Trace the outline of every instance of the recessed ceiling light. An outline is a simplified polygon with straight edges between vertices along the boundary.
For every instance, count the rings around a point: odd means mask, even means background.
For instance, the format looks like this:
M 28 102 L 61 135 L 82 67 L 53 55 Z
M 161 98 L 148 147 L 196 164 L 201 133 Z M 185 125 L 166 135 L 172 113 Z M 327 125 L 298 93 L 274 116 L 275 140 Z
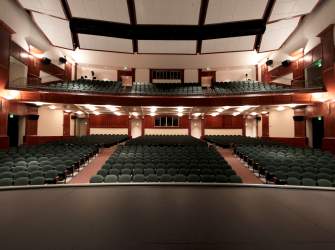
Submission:
M 97 109 L 95 106 L 88 104 L 84 106 L 86 107 L 84 108 L 86 108 L 91 111 L 96 111 Z
M 155 116 L 156 115 L 153 111 L 152 113 L 151 111 L 150 116 Z
M 233 114 L 231 115 L 235 116 L 240 115 L 240 112 L 233 112 Z
M 73 112 L 70 110 L 63 110 L 67 113 Z
M 54 110 L 57 108 L 55 105 L 51 105 L 50 104 L 49 109 Z
M 150 108 L 150 112 L 153 113 L 157 111 L 157 107 L 153 106 L 151 107 Z
M 251 112 L 250 115 L 254 116 L 258 114 L 257 112 Z
M 177 111 L 180 112 L 182 112 L 184 109 L 184 107 L 180 106 L 178 108 L 177 106 Z
M 215 112 L 211 113 L 211 116 L 215 116 L 214 117 L 220 114 L 218 113 L 220 112 Z
M 96 115 L 100 115 L 100 112 L 96 111 L 94 111 L 93 114 Z
M 119 111 L 115 111 L 114 114 L 118 116 L 122 115 L 121 114 Z
M 115 106 L 109 105 L 104 106 L 109 110 L 113 112 L 117 111 L 119 109 Z
M 215 110 L 220 113 L 224 111 L 224 109 L 223 108 L 219 108 Z
M 261 114 L 267 114 L 269 112 L 267 111 L 262 111 Z
M 202 114 L 200 113 L 193 113 L 193 116 L 198 117 Z
M 37 106 L 42 106 L 44 104 L 41 102 L 35 102 L 33 103 Z
M 80 111 L 78 111 L 75 113 L 79 115 L 83 114 L 83 112 L 79 110 Z
M 285 110 L 285 107 L 283 106 L 279 106 L 275 109 L 278 111 L 282 111 Z
M 179 112 L 177 115 L 180 117 L 183 116 L 183 113 Z

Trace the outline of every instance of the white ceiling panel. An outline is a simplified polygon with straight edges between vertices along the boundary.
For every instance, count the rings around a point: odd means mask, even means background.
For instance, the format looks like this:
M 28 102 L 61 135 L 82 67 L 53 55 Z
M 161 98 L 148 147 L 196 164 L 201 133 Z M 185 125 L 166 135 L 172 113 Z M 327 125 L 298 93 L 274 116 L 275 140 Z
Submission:
M 139 40 L 138 43 L 138 52 L 141 53 L 153 53 L 172 54 L 195 54 L 196 52 L 196 41 L 166 41 L 146 40 Z
M 260 51 L 261 52 L 279 49 L 282 45 L 288 38 L 297 26 L 299 22 L 300 18 L 300 17 L 280 21 L 269 24 L 266 25 L 266 30 L 264 34 L 263 35 L 261 44 Z
M 34 11 L 43 13 L 45 14 L 54 16 L 66 19 L 61 2 L 60 0 L 18 0 L 21 5 L 26 9 Z
M 182 25 L 194 25 L 198 24 L 199 20 L 200 8 L 201 4 L 201 0 L 135 0 L 136 16 L 138 24 L 159 24 Z
M 307 14 L 311 12 L 318 2 L 320 0 L 276 0 L 275 4 L 270 17 L 270 21 L 278 20 L 296 16 L 301 15 Z
M 206 17 L 205 24 L 221 23 L 239 21 L 257 19 L 262 19 L 267 4 L 267 0 L 209 0 L 209 3 Z
M 47 37 L 52 44 L 56 46 L 62 47 L 64 48 L 73 49 L 73 46 L 72 37 L 68 21 L 47 15 L 42 14 L 35 12 L 32 13 L 34 19 L 36 23 Z
M 70 8 L 71 13 L 73 17 L 92 19 L 115 22 L 120 23 L 130 23 L 130 20 L 128 11 L 127 0 L 67 0 Z
M 203 40 L 202 45 L 202 53 L 208 53 L 225 52 L 238 51 L 253 50 L 256 36 L 252 35 L 253 36 L 234 37 L 217 39 Z
M 78 34 L 79 42 L 81 50 L 82 49 L 89 49 L 94 50 L 109 51 L 120 52 L 133 53 L 133 49 L 132 40 L 128 39 L 117 38 L 111 37 L 99 36 L 83 34 Z

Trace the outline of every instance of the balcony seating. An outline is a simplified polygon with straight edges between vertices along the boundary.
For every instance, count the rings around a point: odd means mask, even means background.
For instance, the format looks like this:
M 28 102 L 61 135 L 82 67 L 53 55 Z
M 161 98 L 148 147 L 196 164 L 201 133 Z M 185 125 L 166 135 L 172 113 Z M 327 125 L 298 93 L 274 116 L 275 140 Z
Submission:
M 70 92 L 75 92 L 94 93 L 118 95 L 145 96 L 218 96 L 241 95 L 259 93 L 285 93 L 295 91 L 302 88 L 293 88 L 290 86 L 286 86 L 275 84 L 269 84 L 251 80 L 245 81 L 215 82 L 211 88 L 202 88 L 201 83 L 184 83 L 180 84 L 162 83 L 157 84 L 136 82 L 135 81 L 131 87 L 124 87 L 121 82 L 115 81 L 87 80 L 85 78 L 74 81 L 53 83 L 27 86 L 29 88 L 55 91 Z

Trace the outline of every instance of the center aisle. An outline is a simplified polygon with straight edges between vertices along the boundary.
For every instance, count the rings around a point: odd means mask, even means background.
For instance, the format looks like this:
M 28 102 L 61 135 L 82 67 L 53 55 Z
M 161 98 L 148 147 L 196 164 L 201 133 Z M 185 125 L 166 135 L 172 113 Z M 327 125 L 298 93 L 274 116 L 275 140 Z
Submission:
M 263 184 L 263 182 L 258 178 L 248 169 L 240 162 L 238 158 L 235 157 L 231 149 L 228 149 L 218 148 L 218 152 L 223 156 L 228 163 L 236 173 L 236 174 L 242 178 L 243 183 L 250 184 Z
M 72 178 L 68 183 L 69 184 L 84 184 L 89 183 L 91 176 L 92 176 L 96 174 L 98 170 L 100 170 L 103 165 L 112 154 L 115 150 L 117 146 L 114 146 L 110 148 L 103 148 L 96 158 L 91 161 L 84 169 L 79 172 L 79 174 Z

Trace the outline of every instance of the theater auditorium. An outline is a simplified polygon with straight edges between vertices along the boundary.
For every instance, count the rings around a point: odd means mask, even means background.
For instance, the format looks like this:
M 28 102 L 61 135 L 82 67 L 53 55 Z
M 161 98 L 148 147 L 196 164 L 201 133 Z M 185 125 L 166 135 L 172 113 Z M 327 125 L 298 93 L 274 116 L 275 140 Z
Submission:
M 210 249 L 245 250 L 258 249 L 331 250 L 335 248 L 335 0 L 0 0 L 0 249 L 129 250 L 185 250 Z

